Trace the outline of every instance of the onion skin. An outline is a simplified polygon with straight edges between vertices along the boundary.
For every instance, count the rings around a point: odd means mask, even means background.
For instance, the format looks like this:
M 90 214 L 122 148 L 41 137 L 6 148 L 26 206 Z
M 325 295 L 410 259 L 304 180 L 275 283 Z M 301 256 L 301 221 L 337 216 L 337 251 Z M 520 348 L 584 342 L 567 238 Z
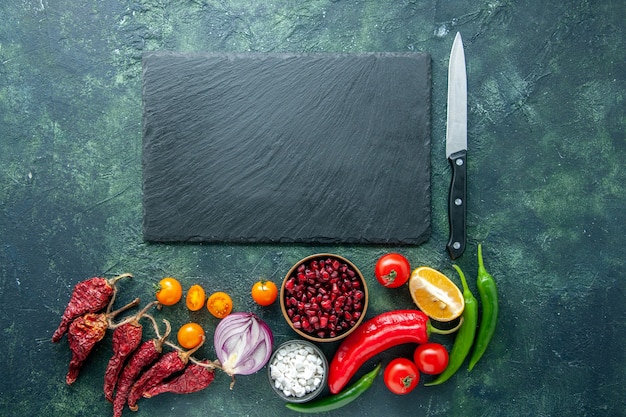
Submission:
M 255 373 L 267 363 L 272 353 L 273 333 L 266 323 L 253 313 L 238 312 L 232 313 L 221 320 L 215 329 L 214 338 L 214 347 L 222 368 L 228 375 L 247 375 Z

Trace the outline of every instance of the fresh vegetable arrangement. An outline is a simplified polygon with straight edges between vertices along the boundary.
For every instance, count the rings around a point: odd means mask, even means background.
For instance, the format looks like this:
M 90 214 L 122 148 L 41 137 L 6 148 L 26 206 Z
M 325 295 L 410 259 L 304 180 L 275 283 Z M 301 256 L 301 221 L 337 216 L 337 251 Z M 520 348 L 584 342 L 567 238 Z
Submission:
M 328 383 L 331 393 L 338 393 L 365 362 L 380 353 L 394 346 L 409 343 L 427 343 L 431 332 L 449 334 L 457 330 L 439 330 L 433 327 L 428 316 L 418 309 L 395 310 L 382 313 L 362 324 L 341 343 L 331 362 L 330 366 Z
M 455 341 L 450 354 L 448 366 L 439 375 L 435 380 L 425 384 L 426 386 L 433 385 L 438 385 L 446 381 L 455 374 L 462 365 L 470 351 L 473 344 L 476 329 L 478 313 L 478 304 L 468 286 L 464 275 L 460 267 L 454 265 L 461 279 L 463 287 L 463 294 L 465 302 L 465 308 L 463 312 L 463 322 L 456 336 Z
M 476 284 L 481 302 L 475 298 L 460 267 L 454 265 L 462 284 L 462 290 L 441 272 L 424 266 L 411 270 L 408 258 L 395 252 L 378 258 L 373 275 L 380 285 L 391 291 L 409 287 L 407 299 L 415 303 L 416 308 L 389 309 L 353 326 L 327 362 L 323 354 L 323 368 L 311 352 L 288 360 L 299 362 L 295 368 L 289 368 L 285 354 L 270 365 L 275 337 L 271 328 L 253 312 L 233 312 L 233 300 L 227 292 L 215 291 L 208 296 L 201 284 L 192 284 L 184 294 L 182 284 L 174 277 L 162 278 L 156 286 L 155 298 L 136 313 L 122 319 L 118 318 L 123 312 L 140 304 L 139 298 L 113 311 L 120 279 L 133 277 L 128 273 L 109 279 L 96 277 L 77 283 L 51 340 L 58 343 L 66 333 L 72 354 L 66 384 L 74 383 L 84 362 L 108 330 L 112 331 L 112 355 L 106 367 L 103 390 L 105 398 L 113 404 L 113 416 L 120 417 L 125 407 L 137 411 L 139 400 L 165 393 L 182 394 L 200 391 L 210 386 L 218 369 L 230 376 L 232 390 L 236 375 L 251 375 L 267 365 L 271 383 L 279 385 L 295 399 L 285 405 L 297 413 L 318 413 L 336 410 L 353 402 L 373 385 L 378 374 L 383 373 L 382 382 L 392 394 L 409 396 L 419 385 L 432 386 L 444 383 L 456 374 L 469 356 L 469 370 L 473 369 L 484 354 L 495 333 L 498 315 L 498 294 L 495 280 L 486 270 L 482 255 L 482 246 L 478 244 L 478 270 Z M 280 301 L 293 310 L 284 317 L 296 323 L 304 314 L 312 332 L 332 336 L 337 329 L 333 316 L 355 321 L 368 299 L 365 284 L 354 279 L 357 273 L 349 266 L 324 258 L 306 263 L 286 275 L 283 285 L 286 297 Z M 219 321 L 214 330 L 213 344 L 217 360 L 198 359 L 194 356 L 207 341 L 204 327 L 198 322 L 185 323 L 178 328 L 175 343 L 168 340 L 172 330 L 169 320 L 163 320 L 164 332 L 149 311 L 152 307 L 162 310 L 181 301 L 190 312 L 198 312 L 204 307 Z M 278 288 L 274 282 L 261 279 L 251 284 L 249 296 L 260 307 L 271 306 L 278 297 Z M 391 348 L 402 344 L 415 344 L 412 357 L 396 357 L 369 370 L 350 384 L 366 363 Z M 323 388 L 325 380 L 330 394 L 318 399 L 297 402 L 295 398 Z M 443 344 L 430 340 L 431 334 L 454 335 L 450 353 Z M 143 320 L 150 321 L 155 337 L 144 341 Z M 422 384 L 420 374 L 433 376 Z

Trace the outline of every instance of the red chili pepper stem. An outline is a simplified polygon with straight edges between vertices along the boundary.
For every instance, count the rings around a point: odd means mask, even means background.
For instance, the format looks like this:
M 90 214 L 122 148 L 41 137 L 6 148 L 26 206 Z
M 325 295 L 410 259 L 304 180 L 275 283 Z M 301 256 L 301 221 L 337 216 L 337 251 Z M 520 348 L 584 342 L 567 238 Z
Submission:
M 196 352 L 204 343 L 206 339 L 207 338 L 203 335 L 200 343 L 195 347 L 189 350 L 184 350 L 180 347 L 179 346 L 165 340 L 165 344 L 170 347 L 174 349 L 179 352 L 179 357 L 184 363 L 188 362 L 192 354 Z
M 106 281 L 113 287 L 120 279 L 127 278 L 133 278 L 133 275 L 130 273 L 125 273 L 120 275 L 119 275 L 109 279 L 109 280 Z
M 112 319 L 109 320 L 109 328 L 114 329 L 128 323 L 132 323 L 137 326 L 139 326 L 139 320 L 143 317 L 147 317 L 147 311 L 155 305 L 158 304 L 158 301 L 153 301 L 145 306 L 144 308 L 135 315 L 127 318 L 123 320 L 118 323 L 113 323 Z
M 140 303 L 140 299 L 136 297 L 133 301 L 118 309 L 112 312 L 108 312 L 106 313 L 107 321 L 112 319 L 117 315 L 131 308 L 136 306 Z
M 154 327 L 155 333 L 160 343 L 160 345 L 164 344 L 168 336 L 170 335 L 171 331 L 171 326 L 170 322 L 166 319 L 162 320 L 165 325 L 166 329 L 163 335 L 162 336 L 160 332 L 156 322 L 154 318 L 150 315 L 146 315 L 146 317 L 150 319 L 152 322 Z
M 221 364 L 219 360 L 210 361 L 206 360 L 205 361 L 201 361 L 197 359 L 192 356 L 189 356 L 189 361 L 197 365 L 210 369 L 217 369 L 222 370 Z
M 430 336 L 431 333 L 443 335 L 448 335 L 457 332 L 460 328 L 463 322 L 463 317 L 461 317 L 458 323 L 454 328 L 448 329 L 446 330 L 437 328 L 433 326 L 431 321 L 429 320 L 426 324 L 427 328 L 427 332 Z
M 132 278 L 132 274 L 128 273 L 127 273 L 116 276 L 110 279 L 106 280 L 107 284 L 111 287 L 113 291 L 112 292 L 111 298 L 107 306 L 106 313 L 109 314 L 116 298 L 118 289 L 116 285 L 117 281 L 118 281 L 123 278 L 130 277 Z

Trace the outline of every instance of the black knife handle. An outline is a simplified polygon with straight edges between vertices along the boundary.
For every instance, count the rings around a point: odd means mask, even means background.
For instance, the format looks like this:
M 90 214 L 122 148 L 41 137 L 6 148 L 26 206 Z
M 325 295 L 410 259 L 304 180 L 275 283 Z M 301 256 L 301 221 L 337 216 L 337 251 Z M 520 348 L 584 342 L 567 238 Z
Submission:
M 448 212 L 449 216 L 450 237 L 446 247 L 452 260 L 456 259 L 462 255 L 465 249 L 466 243 L 466 214 L 467 174 L 467 167 L 466 150 L 462 150 L 451 154 L 449 158 L 452 170 L 452 177 L 449 194 Z

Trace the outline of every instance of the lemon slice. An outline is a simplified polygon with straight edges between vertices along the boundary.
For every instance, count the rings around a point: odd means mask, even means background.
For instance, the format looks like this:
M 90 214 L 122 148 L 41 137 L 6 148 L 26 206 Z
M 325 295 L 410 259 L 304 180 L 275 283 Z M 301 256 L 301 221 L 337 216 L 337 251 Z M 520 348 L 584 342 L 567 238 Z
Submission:
M 442 273 L 430 267 L 422 266 L 413 271 L 409 280 L 409 290 L 413 300 L 420 310 L 432 319 L 441 322 L 448 322 L 457 318 L 462 314 L 465 305 L 462 293 L 458 287 L 447 277 Z

